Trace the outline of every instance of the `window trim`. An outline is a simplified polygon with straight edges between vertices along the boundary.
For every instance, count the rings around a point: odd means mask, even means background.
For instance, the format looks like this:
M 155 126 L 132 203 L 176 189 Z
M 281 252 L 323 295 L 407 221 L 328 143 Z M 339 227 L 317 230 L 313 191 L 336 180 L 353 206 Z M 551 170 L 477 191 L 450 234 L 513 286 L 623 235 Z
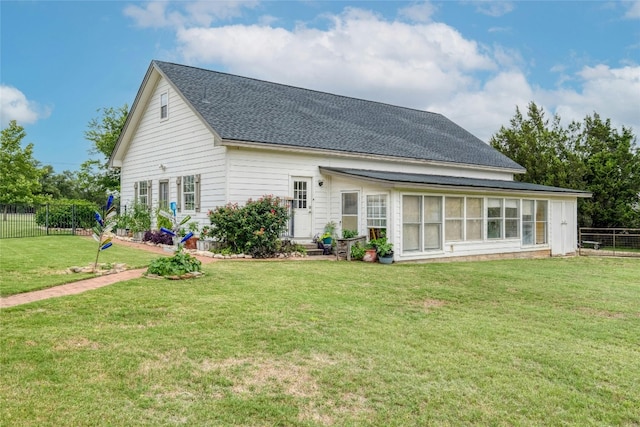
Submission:
M 360 191 L 346 190 L 340 192 L 340 222 L 342 231 L 343 230 L 347 229 L 351 230 L 355 228 L 348 227 L 350 228 L 345 228 L 344 223 L 344 218 L 355 218 L 356 224 L 355 230 L 359 231 L 360 223 Z M 345 214 L 344 211 L 345 204 L 344 201 L 344 196 L 350 194 L 356 194 L 356 201 L 355 206 L 356 210 L 355 214 Z
M 168 90 L 163 92 L 161 92 L 159 97 L 160 107 L 160 120 L 163 121 L 168 120 L 169 116 L 168 111 L 169 113 L 169 94 Z M 165 100 L 163 103 L 163 98 L 165 98 Z
M 388 206 L 389 206 L 388 201 L 389 198 L 387 193 L 376 193 L 374 194 L 368 194 L 365 196 L 366 204 L 366 215 L 365 222 L 368 236 L 377 236 L 381 233 L 376 232 L 372 232 L 372 230 L 387 230 L 388 222 L 388 215 L 389 211 Z M 370 198 L 377 198 L 373 201 L 377 203 L 370 205 Z M 372 225 L 369 221 L 379 221 L 378 225 Z M 377 216 L 370 216 L 370 212 L 377 213 Z

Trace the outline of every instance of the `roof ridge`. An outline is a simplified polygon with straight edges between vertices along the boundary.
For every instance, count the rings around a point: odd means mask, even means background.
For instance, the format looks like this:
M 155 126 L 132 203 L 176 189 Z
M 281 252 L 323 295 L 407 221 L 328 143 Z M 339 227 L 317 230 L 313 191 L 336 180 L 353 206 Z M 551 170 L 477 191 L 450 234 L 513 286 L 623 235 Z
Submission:
M 371 99 L 357 98 L 359 97 L 338 94 L 317 89 L 311 89 L 284 83 L 280 83 L 259 78 L 240 75 L 227 72 L 221 71 L 190 65 L 181 64 L 167 61 L 152 60 L 152 63 L 161 64 L 167 64 L 175 66 L 189 68 L 206 72 L 214 73 L 242 79 L 250 80 L 264 84 L 275 85 L 292 89 L 332 96 L 347 99 L 370 103 L 423 113 L 439 116 L 450 120 L 447 117 L 440 113 L 416 108 L 408 107 L 381 101 L 376 101 Z

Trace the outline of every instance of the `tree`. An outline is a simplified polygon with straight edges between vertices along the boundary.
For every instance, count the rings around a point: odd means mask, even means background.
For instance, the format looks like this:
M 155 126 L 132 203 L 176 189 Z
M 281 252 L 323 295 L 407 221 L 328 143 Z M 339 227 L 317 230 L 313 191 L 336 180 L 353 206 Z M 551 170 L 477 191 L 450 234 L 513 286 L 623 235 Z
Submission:
M 44 198 L 53 199 L 82 199 L 82 195 L 78 188 L 78 180 L 75 172 L 66 170 L 61 173 L 55 173 L 54 168 L 50 165 L 46 165 L 40 168 L 42 174 L 40 179 L 41 185 L 41 189 L 40 193 Z
M 120 175 L 119 170 L 109 168 L 108 161 L 114 149 L 127 118 L 128 112 L 128 107 L 126 104 L 121 107 L 117 108 L 110 107 L 97 110 L 102 113 L 101 117 L 92 119 L 88 125 L 88 129 L 85 133 L 85 138 L 92 142 L 93 146 L 89 151 L 90 154 L 103 156 L 100 160 L 90 159 L 82 164 L 79 176 L 84 184 L 90 185 L 88 191 L 92 194 L 96 192 L 103 192 L 99 197 L 101 201 L 104 197 L 105 193 L 119 191 L 120 187 Z
M 37 195 L 40 190 L 40 178 L 41 172 L 36 161 L 33 157 L 33 144 L 29 144 L 23 149 L 20 144 L 26 135 L 25 129 L 12 119 L 7 128 L 3 129 L 1 133 L 0 164 L 0 203 L 5 204 L 5 211 L 4 220 L 6 220 L 6 205 L 13 203 L 35 203 L 40 199 Z
M 558 187 L 579 189 L 584 186 L 582 179 L 584 172 L 582 162 L 576 152 L 574 143 L 568 131 L 562 128 L 559 115 L 554 115 L 551 124 L 545 117 L 544 110 L 532 102 L 528 106 L 526 119 L 517 107 L 515 116 L 511 120 L 511 125 L 509 129 L 502 127 L 490 140 L 490 145 L 521 165 L 526 169 L 526 173 L 515 177 L 516 181 L 526 182 Z
M 585 118 L 581 127 L 577 127 L 578 150 L 584 162 L 586 189 L 592 193 L 592 198 L 581 201 L 581 211 L 586 225 L 594 227 L 640 227 L 640 152 L 635 144 L 636 139 L 630 129 L 623 127 L 621 132 L 612 127 L 609 119 L 603 121 L 598 114 Z
M 555 114 L 551 123 L 545 118 L 544 111 L 532 102 L 528 107 L 526 119 L 517 108 L 508 128 L 502 127 L 490 140 L 491 145 L 527 169 L 526 173 L 515 178 L 520 181 L 586 191 L 593 193 L 592 199 L 578 199 L 578 221 L 580 226 L 605 227 L 640 227 L 640 155 L 635 143 L 636 139 L 630 129 L 623 127 L 621 132 L 611 126 L 610 120 L 603 121 L 597 113 L 587 117 L 581 122 L 572 122 L 566 130 L 560 124 L 560 117 Z

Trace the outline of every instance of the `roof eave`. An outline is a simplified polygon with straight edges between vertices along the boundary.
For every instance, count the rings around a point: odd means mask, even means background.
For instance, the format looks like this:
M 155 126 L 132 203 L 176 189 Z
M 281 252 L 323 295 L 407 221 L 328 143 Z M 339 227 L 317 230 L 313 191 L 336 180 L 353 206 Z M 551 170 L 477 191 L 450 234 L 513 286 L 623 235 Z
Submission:
M 381 178 L 365 177 L 351 174 L 324 167 L 319 167 L 320 172 L 324 174 L 365 181 L 395 189 L 410 189 L 423 190 L 427 189 L 434 190 L 451 190 L 473 194 L 484 194 L 488 193 L 503 194 L 514 194 L 542 196 L 578 198 L 589 198 L 593 195 L 588 192 L 570 192 L 518 189 L 497 188 L 481 186 L 458 185 L 444 184 L 420 183 L 390 180 Z

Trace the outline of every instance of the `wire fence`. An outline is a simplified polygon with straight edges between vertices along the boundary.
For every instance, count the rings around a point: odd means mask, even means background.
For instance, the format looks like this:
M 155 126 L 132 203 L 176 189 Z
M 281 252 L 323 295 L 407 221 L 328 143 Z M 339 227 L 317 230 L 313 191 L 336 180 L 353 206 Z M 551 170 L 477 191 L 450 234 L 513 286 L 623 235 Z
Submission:
M 91 229 L 95 223 L 93 209 L 87 206 L 71 204 L 63 204 L 49 203 L 40 205 L 0 204 L 0 239 L 13 238 L 34 237 L 52 235 L 91 235 Z
M 579 228 L 579 254 L 590 256 L 619 256 L 640 257 L 640 229 L 626 228 Z

